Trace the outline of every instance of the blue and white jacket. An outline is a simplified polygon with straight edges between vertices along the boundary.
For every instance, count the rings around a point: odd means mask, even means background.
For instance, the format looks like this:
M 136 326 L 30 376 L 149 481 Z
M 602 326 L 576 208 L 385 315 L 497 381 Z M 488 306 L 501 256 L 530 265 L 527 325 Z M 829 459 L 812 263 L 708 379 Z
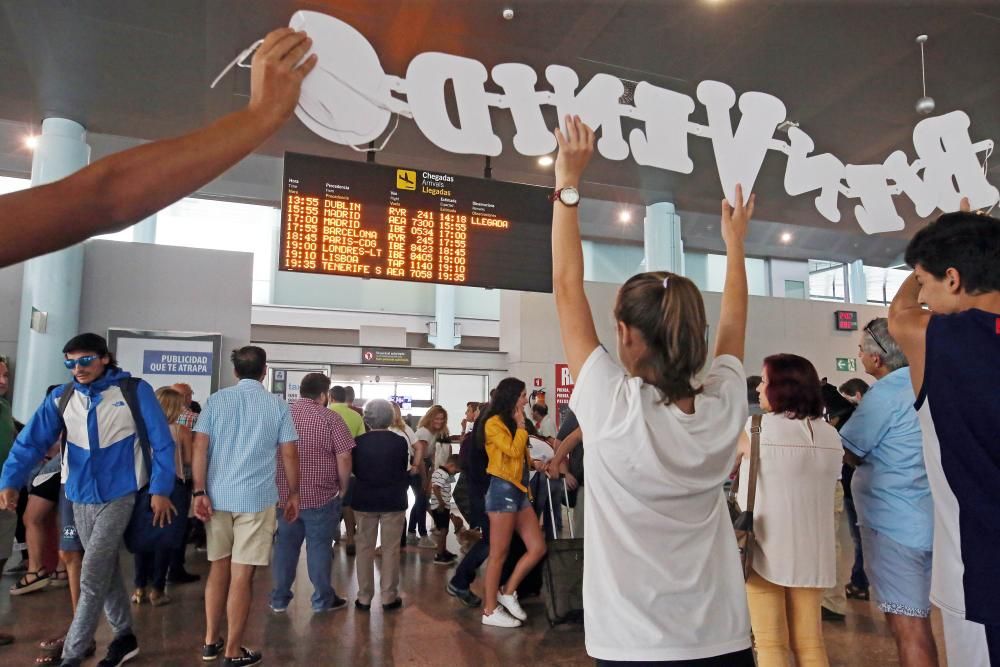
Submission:
M 175 481 L 175 444 L 164 414 L 151 386 L 145 381 L 139 382 L 137 389 L 138 404 L 145 424 L 152 451 L 152 472 L 147 471 L 140 445 L 136 425 L 119 383 L 131 375 L 117 368 L 109 368 L 100 378 L 87 385 L 74 383 L 74 392 L 63 415 L 59 414 L 59 401 L 65 387 L 57 388 L 47 396 L 17 438 L 0 474 L 0 488 L 23 488 L 36 464 L 65 429 L 67 433 L 65 453 L 62 459 L 62 482 L 66 485 L 66 497 L 74 503 L 95 504 L 106 503 L 138 491 L 148 483 L 150 494 L 169 496 Z

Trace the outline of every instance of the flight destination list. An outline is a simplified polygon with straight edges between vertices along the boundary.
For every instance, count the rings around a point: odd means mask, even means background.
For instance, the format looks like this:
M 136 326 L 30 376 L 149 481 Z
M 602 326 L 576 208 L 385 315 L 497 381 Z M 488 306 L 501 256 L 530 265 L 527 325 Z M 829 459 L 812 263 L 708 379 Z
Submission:
M 453 175 L 409 167 L 403 168 L 286 152 L 279 269 L 286 271 L 545 292 L 551 292 L 551 190 L 541 187 Z

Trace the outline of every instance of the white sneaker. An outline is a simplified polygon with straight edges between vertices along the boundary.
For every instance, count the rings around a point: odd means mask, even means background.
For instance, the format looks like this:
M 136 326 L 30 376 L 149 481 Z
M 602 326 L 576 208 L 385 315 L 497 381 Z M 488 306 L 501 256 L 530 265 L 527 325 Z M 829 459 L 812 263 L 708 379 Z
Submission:
M 514 617 L 520 621 L 527 620 L 527 615 L 519 604 L 516 591 L 511 594 L 505 594 L 498 591 L 497 602 L 501 605 Z
M 417 543 L 417 548 L 437 548 L 437 544 L 435 540 L 429 536 L 423 536 Z
M 522 625 L 521 621 L 511 616 L 503 606 L 498 605 L 492 613 L 488 615 L 484 613 L 482 616 L 482 624 L 484 625 L 507 628 L 516 628 Z

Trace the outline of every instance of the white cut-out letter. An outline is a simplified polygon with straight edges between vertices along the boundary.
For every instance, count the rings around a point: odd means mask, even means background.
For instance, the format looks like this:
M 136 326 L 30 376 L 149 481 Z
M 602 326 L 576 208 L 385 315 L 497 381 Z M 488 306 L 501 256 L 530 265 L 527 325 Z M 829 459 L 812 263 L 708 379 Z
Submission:
M 688 96 L 643 82 L 638 82 L 634 94 L 636 117 L 645 121 L 645 131 L 636 128 L 630 133 L 629 140 L 635 161 L 641 165 L 651 166 L 687 174 L 693 172 L 693 163 L 688 153 L 688 119 L 695 107 L 694 100 Z
M 503 88 L 507 106 L 511 112 L 516 131 L 513 141 L 515 150 L 524 155 L 535 156 L 551 153 L 557 146 L 556 139 L 547 126 L 541 110 L 536 89 L 537 76 L 534 70 L 525 64 L 513 63 L 496 65 L 491 72 L 492 79 Z
M 426 138 L 442 149 L 453 153 L 498 156 L 502 151 L 502 142 L 493 132 L 489 109 L 489 100 L 484 87 L 488 77 L 487 69 L 477 60 L 440 53 L 419 53 L 409 64 L 406 76 L 407 84 L 407 98 L 416 123 Z M 460 127 L 453 126 L 448 115 L 445 96 L 445 85 L 450 79 L 453 83 Z
M 706 107 L 714 152 L 724 195 L 730 202 L 735 202 L 735 186 L 740 183 L 747 198 L 752 190 L 776 126 L 786 118 L 785 105 L 777 98 L 763 93 L 749 92 L 739 96 L 739 107 L 741 115 L 736 133 L 733 133 L 729 112 L 736 100 L 734 90 L 724 83 L 713 81 L 702 81 L 697 88 L 697 98 Z
M 997 203 L 1000 192 L 987 181 L 977 157 L 969 135 L 970 119 L 964 112 L 956 111 L 937 117 L 922 120 L 914 128 L 913 141 L 917 154 L 924 165 L 924 187 L 931 189 L 936 196 L 936 204 L 939 209 L 948 212 L 958 210 L 962 197 L 968 197 L 972 208 L 983 208 Z M 951 177 L 958 186 L 957 191 Z
M 795 127 L 791 127 L 788 132 L 790 147 L 784 178 L 784 188 L 789 195 L 796 196 L 820 188 L 821 192 L 814 200 L 816 209 L 827 219 L 833 222 L 839 222 L 841 215 L 838 207 L 839 187 L 844 174 L 844 164 L 832 154 L 826 153 L 809 157 L 815 146 L 811 138 L 803 131 Z
M 624 160 L 629 154 L 628 144 L 623 137 L 621 122 L 622 109 L 619 100 L 624 92 L 624 85 L 619 78 L 605 74 L 596 74 L 577 95 L 576 90 L 580 81 L 573 70 L 563 66 L 550 65 L 546 69 L 546 78 L 553 87 L 555 104 L 561 126 L 566 115 L 577 115 L 594 130 L 601 128 L 601 136 L 597 143 L 597 149 L 605 158 L 613 160 Z
M 884 165 L 846 165 L 845 172 L 848 184 L 856 196 L 860 198 L 861 204 L 855 207 L 856 218 L 862 230 L 868 234 L 900 230 L 904 229 L 904 222 L 897 212 L 887 183 L 888 173 Z

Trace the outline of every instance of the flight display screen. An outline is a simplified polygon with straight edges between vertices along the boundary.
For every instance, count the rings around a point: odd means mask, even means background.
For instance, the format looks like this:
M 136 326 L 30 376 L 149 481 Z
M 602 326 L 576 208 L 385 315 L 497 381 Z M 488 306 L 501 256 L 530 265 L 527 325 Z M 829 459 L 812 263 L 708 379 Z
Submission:
M 409 167 L 403 168 L 294 153 L 285 153 L 279 269 L 286 271 L 541 292 L 552 291 L 551 256 L 551 205 L 549 188 L 446 174 Z

